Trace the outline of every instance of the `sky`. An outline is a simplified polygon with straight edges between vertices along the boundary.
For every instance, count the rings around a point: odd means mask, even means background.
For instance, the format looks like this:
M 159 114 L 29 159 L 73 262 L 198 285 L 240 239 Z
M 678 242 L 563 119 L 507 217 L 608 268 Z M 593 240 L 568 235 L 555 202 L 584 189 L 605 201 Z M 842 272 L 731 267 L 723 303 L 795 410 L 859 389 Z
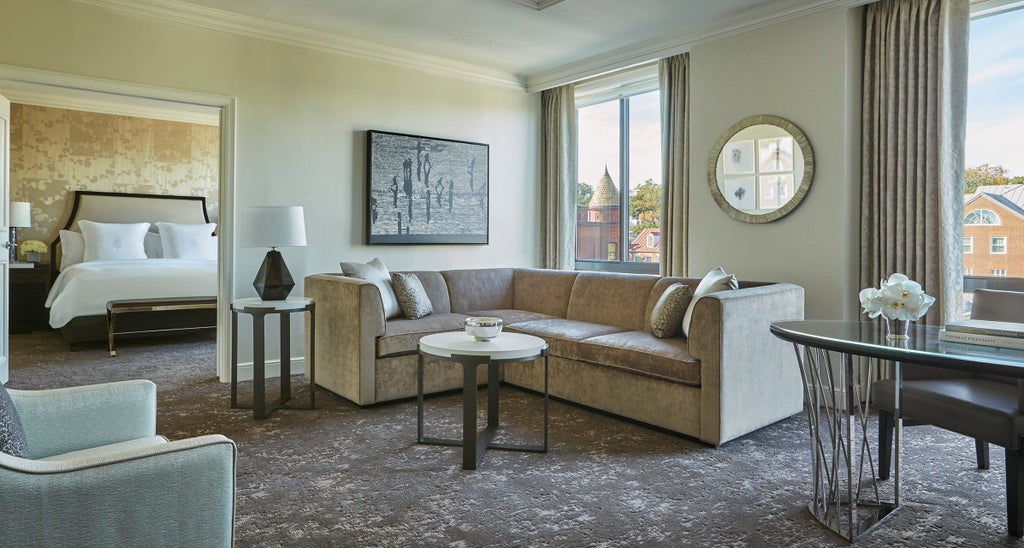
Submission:
M 1010 177 L 1024 176 L 1024 8 L 1014 11 L 971 21 L 970 36 L 966 147 L 966 167 L 976 167 L 982 164 L 1001 165 L 1007 169 Z

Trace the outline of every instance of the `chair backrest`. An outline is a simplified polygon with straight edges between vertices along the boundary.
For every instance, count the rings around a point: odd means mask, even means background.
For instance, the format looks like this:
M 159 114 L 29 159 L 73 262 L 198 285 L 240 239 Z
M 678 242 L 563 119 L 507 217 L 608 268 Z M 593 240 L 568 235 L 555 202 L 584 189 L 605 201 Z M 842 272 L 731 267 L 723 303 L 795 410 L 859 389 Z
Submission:
M 974 293 L 971 315 L 971 319 L 1024 323 L 1024 292 L 984 289 L 977 289 Z
M 971 318 L 985 320 L 1024 323 L 1024 292 L 1020 292 L 986 289 L 975 289 L 971 312 Z M 979 373 L 978 377 L 1009 384 L 1017 384 L 1017 379 Z

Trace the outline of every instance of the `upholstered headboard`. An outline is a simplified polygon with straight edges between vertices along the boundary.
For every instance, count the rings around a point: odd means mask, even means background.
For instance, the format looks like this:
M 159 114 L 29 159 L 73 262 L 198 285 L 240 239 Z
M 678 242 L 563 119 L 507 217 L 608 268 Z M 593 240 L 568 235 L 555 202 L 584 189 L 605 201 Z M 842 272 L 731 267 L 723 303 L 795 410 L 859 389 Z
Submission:
M 75 191 L 72 208 L 63 230 L 79 231 L 78 220 L 85 220 L 108 223 L 167 222 L 196 224 L 209 222 L 205 197 L 137 194 L 87 191 Z M 59 271 L 61 259 L 60 239 L 59 235 L 50 243 L 50 267 L 51 279 L 55 279 Z M 156 230 L 154 225 L 151 230 Z

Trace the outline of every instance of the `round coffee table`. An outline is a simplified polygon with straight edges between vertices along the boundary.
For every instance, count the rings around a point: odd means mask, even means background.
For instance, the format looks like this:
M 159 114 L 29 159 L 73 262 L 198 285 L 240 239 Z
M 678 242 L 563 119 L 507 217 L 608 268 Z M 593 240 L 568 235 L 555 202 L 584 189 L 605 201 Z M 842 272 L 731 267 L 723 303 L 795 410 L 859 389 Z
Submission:
M 420 339 L 417 378 L 418 388 L 417 397 L 418 407 L 417 434 L 419 443 L 463 447 L 463 469 L 475 471 L 486 449 L 538 452 L 548 452 L 548 412 L 549 408 L 547 343 L 543 339 L 530 335 L 514 333 L 503 333 L 488 341 L 478 341 L 463 331 L 431 334 Z M 508 363 L 532 361 L 540 358 L 544 358 L 544 441 L 542 446 L 498 443 L 492 443 L 498 428 L 498 404 L 499 366 Z M 423 423 L 424 413 L 424 356 L 459 363 L 463 366 L 464 377 L 463 390 L 463 440 L 424 437 Z M 483 431 L 477 432 L 477 365 L 487 364 L 487 426 Z

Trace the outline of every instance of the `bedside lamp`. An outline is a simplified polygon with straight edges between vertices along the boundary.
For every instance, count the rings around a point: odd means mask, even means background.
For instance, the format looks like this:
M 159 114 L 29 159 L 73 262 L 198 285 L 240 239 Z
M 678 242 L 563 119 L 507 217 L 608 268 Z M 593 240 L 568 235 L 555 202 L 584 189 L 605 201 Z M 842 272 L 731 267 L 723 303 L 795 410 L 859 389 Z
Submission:
M 9 259 L 11 263 L 16 261 L 17 235 L 17 228 L 31 227 L 31 206 L 29 202 L 10 202 L 10 215 L 9 222 L 10 230 L 9 251 L 10 255 Z
M 250 206 L 243 209 L 241 217 L 239 241 L 241 246 L 250 247 L 271 247 L 268 252 L 252 284 L 262 300 L 285 300 L 294 286 L 294 281 L 277 247 L 294 246 L 306 246 L 306 240 L 303 208 L 299 206 Z

